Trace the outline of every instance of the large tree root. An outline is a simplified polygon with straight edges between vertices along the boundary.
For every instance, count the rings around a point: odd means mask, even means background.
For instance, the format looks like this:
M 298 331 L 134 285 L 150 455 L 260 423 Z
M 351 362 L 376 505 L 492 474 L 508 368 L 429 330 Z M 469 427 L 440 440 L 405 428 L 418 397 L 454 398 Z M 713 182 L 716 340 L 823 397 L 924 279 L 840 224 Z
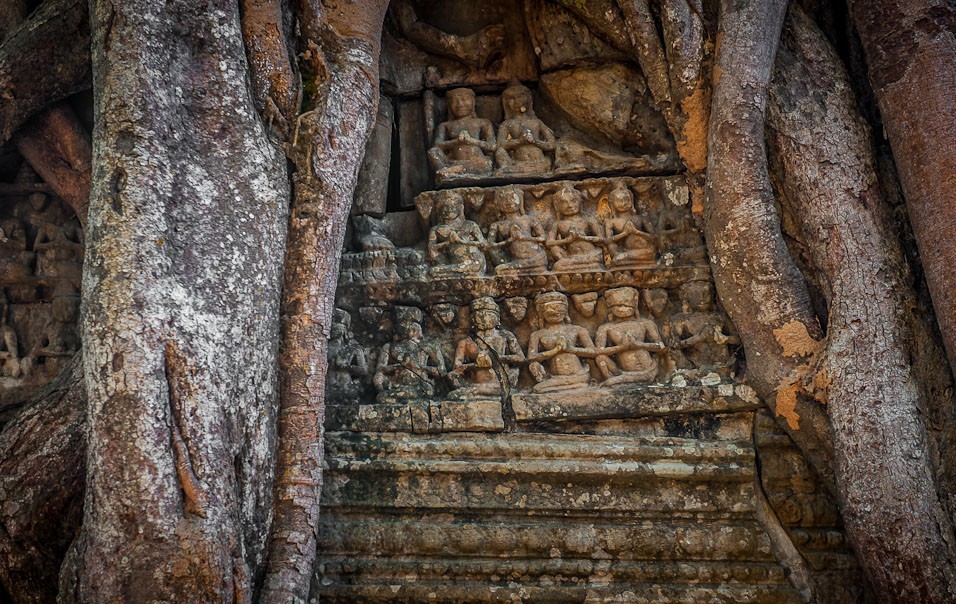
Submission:
M 80 525 L 86 472 L 86 393 L 83 381 L 81 355 L 77 355 L 68 367 L 11 421 L 0 433 L 0 532 L 0 582 L 13 602 L 43 604 L 55 601 L 61 562 Z
M 795 6 L 784 32 L 771 94 L 768 126 L 773 158 L 777 159 L 785 201 L 790 205 L 803 241 L 822 276 L 822 288 L 829 307 L 829 328 L 820 368 L 800 387 L 826 400 L 833 429 L 838 494 L 848 534 L 881 602 L 952 602 L 956 594 L 956 559 L 952 527 L 937 496 L 925 423 L 926 402 L 911 372 L 909 344 L 901 310 L 914 296 L 904 278 L 905 263 L 880 194 L 870 140 L 842 65 L 811 20 Z

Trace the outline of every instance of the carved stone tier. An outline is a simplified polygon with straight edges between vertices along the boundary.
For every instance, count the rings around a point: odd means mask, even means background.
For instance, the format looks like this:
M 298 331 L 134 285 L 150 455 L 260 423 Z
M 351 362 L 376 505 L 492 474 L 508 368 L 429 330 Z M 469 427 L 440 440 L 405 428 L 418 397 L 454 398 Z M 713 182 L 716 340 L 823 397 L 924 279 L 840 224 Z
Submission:
M 532 296 L 543 291 L 559 291 L 571 294 L 603 291 L 607 289 L 628 286 L 638 288 L 675 288 L 684 282 L 700 280 L 709 282 L 712 278 L 709 266 L 658 267 L 632 270 L 606 270 L 583 272 L 550 272 L 546 274 L 508 277 L 490 276 L 468 277 L 455 279 L 409 278 L 372 278 L 378 275 L 394 275 L 395 271 L 383 269 L 343 272 L 339 282 L 340 305 L 345 306 L 373 301 L 390 304 L 425 305 L 445 302 L 464 306 L 476 297 L 489 296 L 496 298 L 506 298 L 520 296 Z M 364 254 L 346 254 L 343 258 L 343 265 L 348 258 L 349 266 L 360 264 L 354 258 Z
M 500 168 L 487 175 L 469 174 L 447 174 L 435 173 L 435 185 L 440 188 L 479 186 L 497 186 L 509 184 L 528 184 L 612 174 L 624 176 L 656 176 L 676 173 L 682 168 L 679 158 L 675 153 L 652 155 L 630 156 L 607 153 L 591 150 L 567 141 L 557 143 L 558 161 L 553 169 L 531 173 L 517 174 Z
M 593 387 L 581 391 L 547 394 L 515 393 L 511 400 L 513 411 L 518 422 L 591 421 L 606 419 L 630 419 L 680 413 L 723 413 L 755 410 L 759 403 L 753 390 L 749 386 L 725 382 L 715 386 L 676 387 L 663 385 L 632 385 L 609 388 Z
M 782 604 L 799 602 L 756 514 L 753 413 L 686 415 L 684 420 L 628 423 L 610 434 L 428 434 L 388 434 L 328 433 L 318 573 L 322 600 L 332 602 L 587 602 L 591 601 L 676 602 L 720 601 Z M 859 585 L 860 572 L 833 539 L 816 554 L 829 556 L 835 585 Z M 852 595 L 830 593 L 833 602 L 852 601 Z M 813 531 L 806 531 L 808 539 L 821 540 Z

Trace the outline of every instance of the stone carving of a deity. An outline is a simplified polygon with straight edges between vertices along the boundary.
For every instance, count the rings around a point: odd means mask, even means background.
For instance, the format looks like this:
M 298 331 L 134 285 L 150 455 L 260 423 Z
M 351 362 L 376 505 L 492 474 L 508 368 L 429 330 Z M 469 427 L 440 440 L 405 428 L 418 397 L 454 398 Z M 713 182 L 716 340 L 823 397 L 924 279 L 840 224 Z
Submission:
M 422 329 L 423 312 L 416 307 L 396 306 L 393 310 L 394 323 L 393 341 L 383 345 L 379 352 L 373 383 L 378 392 L 377 401 L 381 403 L 404 403 L 432 398 L 435 393 L 435 381 L 445 374 L 445 363 L 443 355 L 436 345 L 424 337 Z
M 493 398 L 498 399 L 516 385 L 518 376 L 518 366 L 525 358 L 515 334 L 501 327 L 499 308 L 492 297 L 480 297 L 471 302 L 471 316 L 473 333 L 459 342 L 456 348 L 453 369 L 449 376 L 457 388 L 449 394 L 449 399 L 470 400 Z
M 568 300 L 566 296 L 558 292 L 550 292 L 537 295 L 535 304 L 541 328 L 531 334 L 528 349 L 529 370 L 536 381 L 533 391 L 537 393 L 543 393 L 579 389 L 587 386 L 590 378 L 590 369 L 583 359 L 595 357 L 595 348 L 588 331 L 583 327 L 570 323 Z
M 555 145 L 555 137 L 551 129 L 535 116 L 532 106 L 532 93 L 528 88 L 520 84 L 513 84 L 502 93 L 502 102 L 505 118 L 498 129 L 498 148 L 496 152 L 496 161 L 502 172 L 510 174 L 537 174 L 549 172 L 552 168 Z
M 328 345 L 328 358 L 329 366 L 326 380 L 327 388 L 331 398 L 352 402 L 361 395 L 363 388 L 360 380 L 368 374 L 368 366 L 364 348 L 353 339 L 351 331 L 351 315 L 345 310 L 337 308 L 333 312 L 333 318 Z
M 52 320 L 47 324 L 30 356 L 29 366 L 38 359 L 45 358 L 46 371 L 52 375 L 57 374 L 67 360 L 75 354 L 80 348 L 80 338 L 76 328 L 76 322 L 80 300 L 79 296 L 73 295 L 64 295 L 56 297 L 52 300 L 51 307 Z
M 432 267 L 430 271 L 431 276 L 438 278 L 460 277 L 484 274 L 486 266 L 485 251 L 487 244 L 479 226 L 474 222 L 465 218 L 462 198 L 458 192 L 447 191 L 442 193 L 438 209 L 438 223 L 430 229 L 427 252 L 428 260 Z
M 603 269 L 603 254 L 604 234 L 599 223 L 594 218 L 581 215 L 581 193 L 569 183 L 565 183 L 554 193 L 553 202 L 556 215 L 556 219 L 548 234 L 546 245 L 554 260 L 552 267 L 554 271 L 582 271 Z
M 663 211 L 658 219 L 657 230 L 660 251 L 672 253 L 678 262 L 699 262 L 706 261 L 706 248 L 700 233 L 694 224 L 691 215 L 685 210 L 676 206 L 670 206 Z
M 14 279 L 29 278 L 32 274 L 32 267 L 35 254 L 27 249 L 27 235 L 22 222 L 16 219 L 10 219 L 0 222 L 0 267 L 4 279 Z
M 21 367 L 19 354 L 18 337 L 15 330 L 8 323 L 8 318 L 9 304 L 7 299 L 0 290 L 0 375 L 16 378 L 21 375 Z
M 610 253 L 610 267 L 615 268 L 632 268 L 654 266 L 656 259 L 656 239 L 650 231 L 651 226 L 648 220 L 638 214 L 635 209 L 633 195 L 626 185 L 619 182 L 609 195 L 608 200 L 613 214 L 604 222 L 608 248 Z
M 628 383 L 646 383 L 654 381 L 658 373 L 658 363 L 651 353 L 666 350 L 656 325 L 652 320 L 641 317 L 638 308 L 639 293 L 635 288 L 623 287 L 606 291 L 604 297 L 608 307 L 609 322 L 599 327 L 595 337 L 597 352 L 596 363 L 604 378 L 604 385 L 609 386 Z
M 488 242 L 492 257 L 497 262 L 494 272 L 498 275 L 516 275 L 541 272 L 547 269 L 547 254 L 544 247 L 546 236 L 545 229 L 537 218 L 525 214 L 523 205 L 525 192 L 513 186 L 500 188 L 496 193 L 495 202 L 499 216 L 499 220 L 491 224 L 488 230 Z
M 722 314 L 715 311 L 712 285 L 706 281 L 691 281 L 680 286 L 679 293 L 682 304 L 682 312 L 676 314 L 670 319 L 668 331 L 678 369 L 693 370 L 714 370 L 726 367 L 731 363 L 731 357 L 728 347 L 739 343 L 739 339 Z
M 59 225 L 47 222 L 41 225 L 38 231 L 34 244 L 34 250 L 37 256 L 37 275 L 62 279 L 72 284 L 72 292 L 78 292 L 82 272 L 83 244 L 83 231 L 76 222 Z
M 437 129 L 434 144 L 428 153 L 429 160 L 437 176 L 472 175 L 490 175 L 494 169 L 491 155 L 497 147 L 493 125 L 489 120 L 478 117 L 475 113 L 475 94 L 471 89 L 459 88 L 448 92 L 446 98 L 451 119 L 440 124 Z

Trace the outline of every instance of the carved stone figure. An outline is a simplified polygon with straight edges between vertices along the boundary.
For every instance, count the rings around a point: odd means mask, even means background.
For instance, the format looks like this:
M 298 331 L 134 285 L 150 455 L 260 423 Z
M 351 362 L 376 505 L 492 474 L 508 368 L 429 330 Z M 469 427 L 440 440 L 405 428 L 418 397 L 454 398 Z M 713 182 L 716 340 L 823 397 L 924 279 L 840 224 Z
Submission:
M 27 365 L 27 369 L 37 364 L 42 360 L 47 373 L 51 375 L 57 374 L 66 361 L 74 355 L 80 348 L 80 339 L 76 327 L 76 321 L 80 301 L 79 296 L 69 295 L 63 295 L 54 298 L 51 304 L 52 319 L 45 328 L 31 354 Z
M 528 88 L 520 84 L 513 84 L 502 93 L 502 104 L 506 118 L 498 128 L 498 148 L 495 155 L 497 163 L 502 173 L 513 174 L 539 174 L 549 172 L 553 165 L 553 158 L 555 147 L 555 137 L 551 129 L 535 116 L 532 106 L 532 93 Z
M 499 275 L 516 275 L 543 272 L 547 267 L 547 255 L 543 245 L 546 239 L 544 228 L 536 218 L 525 214 L 523 205 L 524 199 L 524 192 L 514 187 L 506 187 L 498 190 L 495 196 L 495 202 L 499 215 L 499 220 L 491 224 L 488 230 L 488 241 L 492 257 L 496 262 L 495 273 Z
M 390 251 L 395 249 L 395 245 L 384 235 L 378 231 L 379 228 L 378 221 L 372 217 L 367 215 L 359 214 L 351 217 L 354 233 L 354 237 L 357 249 L 364 252 L 371 251 Z
M 16 331 L 8 323 L 8 318 L 9 304 L 7 299 L 0 290 L 0 370 L 4 376 L 16 378 L 20 377 L 21 373 L 21 366 L 19 354 L 18 337 Z
M 0 222 L 0 275 L 3 280 L 25 279 L 31 277 L 35 254 L 27 249 L 27 234 L 22 223 L 16 219 L 10 219 Z
M 373 377 L 373 384 L 378 391 L 377 401 L 381 403 L 403 403 L 433 398 L 435 391 L 435 380 L 446 373 L 444 357 L 435 345 L 424 338 L 422 331 L 423 312 L 416 307 L 397 306 L 393 308 L 394 326 L 393 341 L 383 345 L 379 353 L 376 371 Z
M 69 284 L 70 289 L 65 293 L 73 293 L 78 292 L 82 273 L 83 243 L 83 231 L 77 223 L 73 222 L 62 225 L 47 223 L 41 224 L 34 243 L 34 250 L 37 256 L 36 275 L 60 279 Z
M 622 182 L 618 182 L 609 196 L 609 202 L 613 215 L 605 220 L 605 230 L 612 268 L 633 268 L 653 266 L 656 260 L 656 238 L 649 232 L 652 225 L 635 211 L 633 193 Z
M 603 269 L 603 254 L 604 234 L 599 224 L 595 219 L 581 215 L 581 194 L 571 183 L 565 183 L 554 193 L 553 203 L 557 219 L 548 234 L 546 245 L 554 260 L 552 267 L 554 271 L 582 271 Z
M 450 399 L 471 400 L 493 398 L 497 399 L 517 385 L 518 365 L 525 357 L 514 333 L 500 327 L 500 310 L 492 297 L 482 297 L 474 300 L 471 305 L 473 334 L 461 340 L 456 347 L 453 369 L 449 376 L 457 388 L 448 395 Z
M 713 285 L 706 281 L 691 281 L 680 286 L 679 293 L 682 304 L 682 312 L 673 316 L 669 322 L 669 328 L 671 343 L 678 369 L 701 370 L 714 370 L 728 367 L 732 361 L 728 346 L 739 344 L 739 340 L 723 314 L 714 311 Z
M 329 366 L 326 381 L 327 390 L 331 399 L 344 400 L 352 403 L 362 394 L 363 388 L 360 380 L 368 374 L 368 366 L 365 352 L 362 346 L 353 339 L 351 331 L 351 316 L 347 311 L 336 308 L 333 312 L 333 319 L 328 346 L 328 356 Z
M 652 288 L 643 290 L 643 298 L 647 308 L 656 320 L 661 320 L 667 308 L 669 297 L 666 289 L 656 288 Z
M 570 324 L 568 301 L 566 296 L 558 292 L 550 292 L 537 295 L 535 304 L 541 327 L 531 334 L 528 349 L 529 370 L 536 381 L 533 392 L 542 393 L 576 389 L 585 387 L 589 384 L 590 370 L 583 358 L 594 358 L 595 349 L 589 333 L 584 327 Z
M 438 210 L 438 224 L 430 229 L 428 244 L 428 259 L 432 267 L 430 271 L 431 276 L 438 278 L 459 277 L 484 274 L 486 266 L 484 251 L 487 245 L 479 226 L 474 222 L 465 218 L 462 199 L 458 192 L 448 191 L 443 193 Z
M 493 163 L 490 155 L 496 149 L 496 142 L 493 126 L 489 120 L 477 117 L 475 113 L 475 93 L 469 89 L 459 88 L 448 92 L 446 98 L 451 119 L 440 124 L 436 132 L 434 145 L 428 152 L 429 160 L 439 180 L 443 177 L 458 175 L 490 175 L 493 169 Z
M 667 206 L 658 219 L 657 230 L 659 247 L 662 252 L 670 252 L 677 262 L 705 262 L 707 257 L 706 250 L 701 234 L 694 224 L 691 215 L 683 208 L 666 204 Z
M 650 353 L 664 351 L 665 346 L 661 340 L 656 324 L 652 320 L 641 317 L 638 308 L 638 290 L 628 287 L 607 290 L 604 295 L 608 308 L 610 322 L 600 326 L 596 332 L 597 365 L 604 378 L 604 385 L 609 386 L 628 383 L 646 383 L 654 381 L 658 373 L 658 362 Z

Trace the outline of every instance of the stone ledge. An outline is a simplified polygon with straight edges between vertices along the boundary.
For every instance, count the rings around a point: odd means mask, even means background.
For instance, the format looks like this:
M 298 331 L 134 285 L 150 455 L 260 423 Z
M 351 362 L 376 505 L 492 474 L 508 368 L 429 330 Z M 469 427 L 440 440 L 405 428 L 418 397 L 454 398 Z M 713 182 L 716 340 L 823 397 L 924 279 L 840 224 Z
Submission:
M 686 414 L 721 414 L 754 411 L 760 407 L 754 391 L 748 385 L 726 382 L 716 385 L 677 386 L 666 384 L 619 386 L 612 388 L 591 387 L 577 391 L 548 394 L 516 393 L 510 399 L 517 422 L 549 422 L 624 419 Z M 327 431 L 432 433 L 447 432 L 498 432 L 504 429 L 501 402 L 493 400 L 477 401 L 420 401 L 404 404 L 368 404 L 328 405 L 326 417 Z
M 579 391 L 544 394 L 519 393 L 512 396 L 512 406 L 518 422 L 543 422 L 577 420 L 626 419 L 672 414 L 727 413 L 753 411 L 759 407 L 754 391 L 749 386 L 727 382 L 713 386 L 699 386 L 641 385 L 583 389 Z

